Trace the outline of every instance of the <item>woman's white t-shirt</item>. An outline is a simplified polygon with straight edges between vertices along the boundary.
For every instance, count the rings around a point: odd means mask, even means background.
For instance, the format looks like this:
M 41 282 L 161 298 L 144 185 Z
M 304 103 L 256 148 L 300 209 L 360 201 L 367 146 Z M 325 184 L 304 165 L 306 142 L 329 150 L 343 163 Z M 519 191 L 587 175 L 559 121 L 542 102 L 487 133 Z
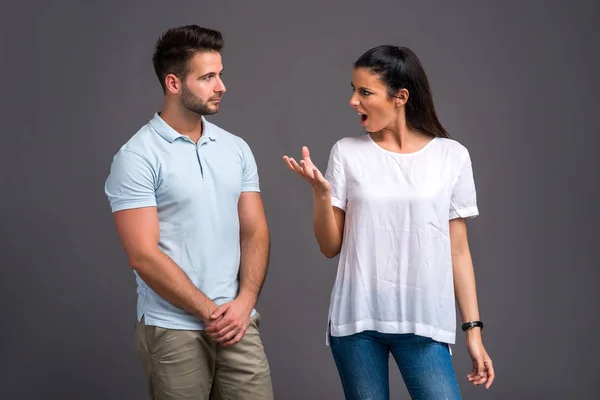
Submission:
M 401 154 L 382 149 L 368 134 L 360 137 L 347 137 L 336 142 L 331 151 L 325 177 L 331 183 L 332 205 L 345 211 L 345 225 L 337 275 L 331 296 L 328 331 L 332 336 L 346 336 L 366 330 L 373 330 L 383 333 L 412 333 L 450 344 L 455 342 L 456 316 L 449 229 L 449 219 L 475 217 L 478 213 L 471 161 L 468 150 L 454 139 L 435 138 L 415 153 Z

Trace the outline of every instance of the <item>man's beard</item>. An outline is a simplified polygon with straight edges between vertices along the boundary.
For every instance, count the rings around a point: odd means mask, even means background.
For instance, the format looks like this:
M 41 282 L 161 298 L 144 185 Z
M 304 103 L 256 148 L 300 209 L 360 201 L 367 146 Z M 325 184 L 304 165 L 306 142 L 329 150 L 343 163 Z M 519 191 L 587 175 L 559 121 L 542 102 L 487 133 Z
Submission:
M 199 115 L 211 115 L 216 114 L 219 110 L 218 104 L 216 104 L 211 107 L 208 102 L 203 102 L 199 99 L 188 89 L 186 85 L 182 85 L 182 105 L 187 109 Z M 211 99 L 214 100 L 215 98 Z

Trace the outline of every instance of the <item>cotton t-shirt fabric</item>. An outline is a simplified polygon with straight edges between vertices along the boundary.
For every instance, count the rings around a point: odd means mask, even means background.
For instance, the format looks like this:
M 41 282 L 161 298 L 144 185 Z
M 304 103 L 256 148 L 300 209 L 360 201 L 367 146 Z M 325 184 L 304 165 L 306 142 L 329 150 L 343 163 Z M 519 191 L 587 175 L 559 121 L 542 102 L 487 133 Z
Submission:
M 413 153 L 401 154 L 382 149 L 368 134 L 359 137 L 347 137 L 336 142 L 331 151 L 325 177 L 331 184 L 332 205 L 345 211 L 345 226 L 336 279 L 332 290 L 327 333 L 327 345 L 329 336 L 346 336 L 366 330 L 373 330 L 383 333 L 412 333 L 450 344 L 455 342 L 456 318 L 449 229 L 449 220 L 456 218 L 469 218 L 478 215 L 477 199 L 469 151 L 454 139 L 434 138 L 421 149 Z

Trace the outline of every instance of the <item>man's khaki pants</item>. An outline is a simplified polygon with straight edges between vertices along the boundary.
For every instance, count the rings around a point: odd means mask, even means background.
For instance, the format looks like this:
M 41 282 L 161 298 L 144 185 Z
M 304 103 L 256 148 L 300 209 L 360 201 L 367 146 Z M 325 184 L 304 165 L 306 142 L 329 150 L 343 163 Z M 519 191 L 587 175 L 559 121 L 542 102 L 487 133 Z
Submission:
M 260 315 L 256 313 L 251 319 L 247 332 L 239 342 L 231 346 L 224 347 L 215 342 L 203 331 L 195 331 L 175 330 L 145 325 L 144 320 L 135 324 L 135 346 L 148 380 L 150 397 L 154 400 L 196 399 L 201 400 L 272 400 L 273 394 L 269 366 L 259 334 Z

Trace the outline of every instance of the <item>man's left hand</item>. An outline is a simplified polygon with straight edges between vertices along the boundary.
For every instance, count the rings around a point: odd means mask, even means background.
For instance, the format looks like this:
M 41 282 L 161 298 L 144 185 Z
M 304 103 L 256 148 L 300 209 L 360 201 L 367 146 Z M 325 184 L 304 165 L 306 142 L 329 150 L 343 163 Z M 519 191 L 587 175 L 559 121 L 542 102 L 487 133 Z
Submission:
M 224 304 L 219 307 L 211 314 L 210 321 L 207 325 L 205 331 L 217 342 L 224 346 L 230 346 L 238 342 L 242 339 L 248 328 L 253 307 L 250 302 L 238 297 L 234 300 Z

